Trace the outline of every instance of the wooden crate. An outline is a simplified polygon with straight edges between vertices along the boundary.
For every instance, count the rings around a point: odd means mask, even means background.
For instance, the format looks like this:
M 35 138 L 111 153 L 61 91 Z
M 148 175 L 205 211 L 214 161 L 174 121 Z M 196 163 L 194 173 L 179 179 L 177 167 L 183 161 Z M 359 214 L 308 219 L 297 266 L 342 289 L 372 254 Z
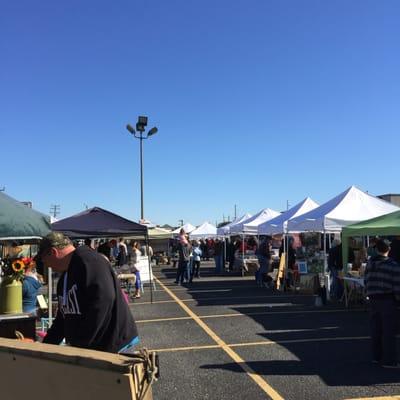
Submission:
M 0 338 L 0 377 L 1 399 L 25 400 L 31 398 L 37 398 L 43 400 L 86 400 L 90 399 L 103 400 L 152 400 L 151 380 L 146 372 L 146 363 L 140 358 L 132 358 L 115 354 L 64 346 L 60 346 L 37 343 L 27 343 L 16 340 Z

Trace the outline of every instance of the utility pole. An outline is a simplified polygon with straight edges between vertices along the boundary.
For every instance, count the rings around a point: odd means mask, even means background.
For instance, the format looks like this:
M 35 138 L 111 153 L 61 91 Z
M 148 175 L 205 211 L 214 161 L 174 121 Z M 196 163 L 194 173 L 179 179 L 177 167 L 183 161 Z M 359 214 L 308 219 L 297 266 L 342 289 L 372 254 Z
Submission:
M 60 213 L 60 205 L 51 205 L 50 210 L 50 214 L 52 214 L 55 219 Z
M 235 203 L 234 208 L 234 220 L 236 220 L 237 216 L 237 206 Z
M 286 205 L 287 209 L 285 210 L 289 210 L 290 206 L 289 201 L 288 199 L 286 202 Z
M 178 220 L 178 221 L 180 224 L 180 226 L 184 226 L 183 225 L 184 220 L 182 219 Z

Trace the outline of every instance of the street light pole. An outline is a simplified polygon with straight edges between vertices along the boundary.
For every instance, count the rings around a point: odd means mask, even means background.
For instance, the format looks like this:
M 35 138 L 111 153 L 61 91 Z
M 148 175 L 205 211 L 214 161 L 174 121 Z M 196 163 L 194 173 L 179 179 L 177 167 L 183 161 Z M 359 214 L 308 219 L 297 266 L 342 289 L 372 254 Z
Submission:
M 140 133 L 140 168 L 141 188 L 141 219 L 143 222 L 144 218 L 144 196 L 143 173 L 143 136 L 141 131 Z
M 148 118 L 144 116 L 139 116 L 136 125 L 136 131 L 129 123 L 126 127 L 129 132 L 136 138 L 140 140 L 140 175 L 141 185 L 140 183 L 141 189 L 141 217 L 142 223 L 144 220 L 144 195 L 143 162 L 143 140 L 148 138 L 158 132 L 158 129 L 155 127 L 151 128 L 147 133 L 147 136 L 145 133 L 145 127 L 147 126 L 147 122 Z

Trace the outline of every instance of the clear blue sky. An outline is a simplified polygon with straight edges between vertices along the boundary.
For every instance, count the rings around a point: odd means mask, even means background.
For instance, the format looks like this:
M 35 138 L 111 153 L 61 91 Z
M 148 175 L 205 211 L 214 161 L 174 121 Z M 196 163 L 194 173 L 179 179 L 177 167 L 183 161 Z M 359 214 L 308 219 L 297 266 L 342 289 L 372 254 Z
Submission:
M 126 123 L 135 124 L 138 115 L 148 115 L 149 127 L 157 126 L 160 132 L 144 144 L 145 178 L 145 217 L 156 223 L 177 225 L 179 218 L 197 225 L 207 219 L 212 222 L 232 215 L 235 203 L 239 214 L 253 213 L 265 207 L 281 210 L 309 196 L 321 204 L 353 184 L 373 194 L 399 193 L 400 151 L 400 2 L 383 0 L 303 1 L 234 0 L 102 1 L 98 0 L 38 1 L 3 2 L 0 17 L 0 128 L 2 149 L 0 187 L 5 185 L 7 194 L 20 200 L 31 200 L 37 209 L 47 213 L 51 204 L 61 204 L 61 218 L 80 211 L 86 206 L 100 206 L 135 220 L 140 217 L 139 143 L 125 129 Z

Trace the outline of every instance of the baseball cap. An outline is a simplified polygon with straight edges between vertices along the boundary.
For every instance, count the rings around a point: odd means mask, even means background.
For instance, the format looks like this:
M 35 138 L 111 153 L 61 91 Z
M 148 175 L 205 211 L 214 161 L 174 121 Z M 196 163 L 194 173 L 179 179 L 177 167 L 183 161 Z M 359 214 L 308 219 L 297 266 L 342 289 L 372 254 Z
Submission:
M 58 248 L 63 248 L 73 244 L 72 243 L 71 240 L 61 232 L 51 232 L 51 233 L 44 237 L 42 239 L 39 245 L 39 250 L 37 256 L 39 258 L 47 251 L 51 248 L 53 247 Z

